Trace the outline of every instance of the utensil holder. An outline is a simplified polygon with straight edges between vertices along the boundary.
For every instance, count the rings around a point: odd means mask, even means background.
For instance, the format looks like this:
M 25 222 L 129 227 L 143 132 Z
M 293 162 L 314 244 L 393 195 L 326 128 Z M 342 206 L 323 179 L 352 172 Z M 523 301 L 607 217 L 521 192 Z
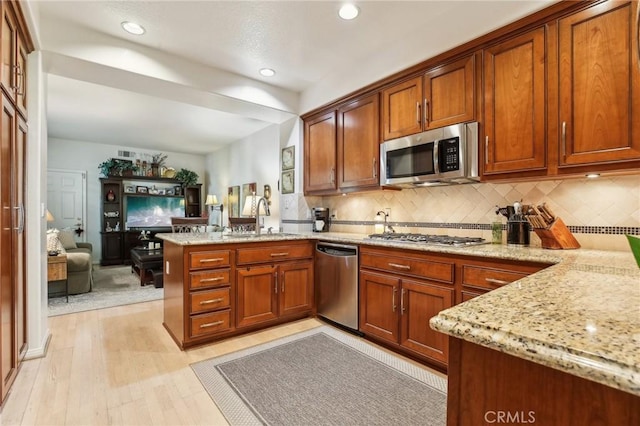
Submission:
M 541 247 L 547 249 L 576 249 L 581 247 L 579 243 L 564 223 L 561 218 L 557 217 L 553 223 L 547 228 L 534 228 L 534 231 L 541 240 Z

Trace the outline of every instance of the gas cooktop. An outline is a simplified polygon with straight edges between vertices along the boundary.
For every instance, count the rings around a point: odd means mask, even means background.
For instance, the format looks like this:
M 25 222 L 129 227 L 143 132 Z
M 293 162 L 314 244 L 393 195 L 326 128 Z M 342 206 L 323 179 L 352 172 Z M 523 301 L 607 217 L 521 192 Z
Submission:
M 403 242 L 411 242 L 427 244 L 450 246 L 467 246 L 485 244 L 485 239 L 478 237 L 460 237 L 444 235 L 436 235 L 413 233 L 393 233 L 388 232 L 380 234 L 373 234 L 369 235 L 369 239 L 374 239 Z

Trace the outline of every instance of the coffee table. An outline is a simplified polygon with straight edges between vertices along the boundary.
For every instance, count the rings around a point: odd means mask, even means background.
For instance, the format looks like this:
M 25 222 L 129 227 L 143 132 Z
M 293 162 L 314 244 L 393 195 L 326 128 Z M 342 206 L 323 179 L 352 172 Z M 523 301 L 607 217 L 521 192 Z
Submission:
M 142 247 L 137 247 L 132 249 L 131 250 L 132 269 L 139 275 L 141 287 L 149 283 L 153 283 L 153 271 L 162 270 L 163 264 L 163 252 L 162 248 L 156 249 L 149 249 Z

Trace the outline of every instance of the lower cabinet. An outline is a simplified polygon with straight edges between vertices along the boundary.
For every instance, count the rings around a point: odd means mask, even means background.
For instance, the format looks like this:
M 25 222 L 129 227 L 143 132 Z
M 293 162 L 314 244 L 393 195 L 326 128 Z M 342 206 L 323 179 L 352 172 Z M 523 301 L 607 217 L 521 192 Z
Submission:
M 360 331 L 371 337 L 379 339 L 392 346 L 430 360 L 445 367 L 448 357 L 448 341 L 447 336 L 431 329 L 428 324 L 430 318 L 445 309 L 453 306 L 455 301 L 454 276 L 454 262 L 414 252 L 392 250 L 370 249 L 363 247 L 361 251 L 360 291 Z
M 123 242 L 123 232 L 102 232 L 102 250 L 101 265 L 103 266 L 121 264 L 123 263 L 123 256 L 122 252 Z
M 313 260 L 302 261 L 268 265 L 239 267 L 236 272 L 237 296 L 237 327 L 239 328 L 251 326 L 283 317 L 312 311 L 313 303 Z

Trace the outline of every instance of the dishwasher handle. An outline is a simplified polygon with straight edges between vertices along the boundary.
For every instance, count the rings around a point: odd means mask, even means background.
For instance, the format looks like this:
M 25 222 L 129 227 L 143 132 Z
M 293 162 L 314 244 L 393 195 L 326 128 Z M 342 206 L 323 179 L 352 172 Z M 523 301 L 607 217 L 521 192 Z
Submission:
M 349 246 L 336 244 L 324 243 L 319 243 L 316 247 L 316 251 L 327 255 L 341 257 L 353 256 L 357 256 L 358 252 L 357 247 L 353 246 Z

